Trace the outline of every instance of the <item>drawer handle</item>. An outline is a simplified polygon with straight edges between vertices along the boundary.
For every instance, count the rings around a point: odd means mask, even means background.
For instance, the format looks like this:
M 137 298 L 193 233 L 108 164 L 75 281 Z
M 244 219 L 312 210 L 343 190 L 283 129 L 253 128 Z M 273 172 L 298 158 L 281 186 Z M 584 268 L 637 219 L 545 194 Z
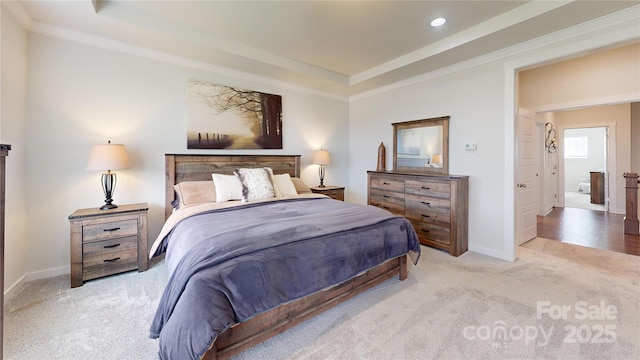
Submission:
M 121 259 L 119 258 L 121 257 L 115 257 L 117 258 L 109 259 L 104 260 L 104 262 L 114 262 Z
M 103 229 L 103 231 L 107 232 L 116 231 L 122 229 L 119 227 L 114 227 L 116 228 Z
M 388 195 L 383 195 L 384 198 L 390 198 L 390 196 Z
M 429 190 L 432 188 L 423 186 L 421 188 L 424 190 Z
M 430 218 L 432 216 L 423 214 L 421 216 L 426 218 Z
M 119 246 L 122 244 L 116 244 L 112 245 L 108 245 L 104 246 L 105 250 L 107 248 L 114 248 Z
M 387 206 L 382 206 L 382 208 L 389 210 L 391 208 Z
M 429 206 L 431 206 L 430 203 L 430 202 L 421 201 L 422 204 Z
M 383 185 L 389 185 L 391 184 L 387 182 L 383 182 Z
M 427 233 L 431 231 L 428 229 L 421 228 L 421 229 L 423 232 L 427 232 Z

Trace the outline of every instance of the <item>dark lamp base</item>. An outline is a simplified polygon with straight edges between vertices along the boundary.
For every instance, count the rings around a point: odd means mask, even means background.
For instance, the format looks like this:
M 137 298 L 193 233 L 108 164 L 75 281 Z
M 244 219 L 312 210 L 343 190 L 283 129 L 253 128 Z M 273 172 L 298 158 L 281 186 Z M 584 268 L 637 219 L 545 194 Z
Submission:
M 99 210 L 108 210 L 112 209 L 117 208 L 117 205 L 113 204 L 112 205 L 113 199 L 112 199 L 116 184 L 117 177 L 115 173 L 113 173 L 109 170 L 107 173 L 103 173 L 101 178 L 102 186 L 105 197 L 105 204 Z
M 100 206 L 100 210 L 107 210 L 117 208 L 117 205 L 113 204 L 106 204 L 101 207 Z

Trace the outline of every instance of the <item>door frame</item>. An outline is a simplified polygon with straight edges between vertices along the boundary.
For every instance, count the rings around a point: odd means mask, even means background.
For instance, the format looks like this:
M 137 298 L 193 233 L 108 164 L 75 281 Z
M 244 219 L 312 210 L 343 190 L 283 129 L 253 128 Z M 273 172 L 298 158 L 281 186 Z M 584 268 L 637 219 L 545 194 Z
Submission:
M 527 107 L 527 104 L 518 104 L 518 72 L 530 68 L 562 61 L 568 57 L 575 57 L 587 55 L 595 49 L 622 44 L 637 39 L 637 28 L 629 26 L 625 30 L 614 33 L 595 33 L 587 39 L 574 42 L 571 47 L 560 47 L 544 52 L 533 52 L 518 59 L 504 63 L 504 107 L 503 140 L 504 164 L 503 182 L 506 190 L 503 195 L 503 204 L 504 214 L 503 231 L 504 235 L 502 251 L 496 252 L 497 257 L 514 262 L 517 258 L 515 243 L 517 239 L 516 234 L 517 230 L 516 175 L 517 158 L 515 154 L 517 138 L 516 130 L 517 114 L 518 107 Z M 637 93 L 631 93 L 574 101 L 570 107 L 577 107 L 639 101 Z M 538 113 L 554 110 L 549 108 L 528 107 L 534 112 Z
M 599 127 L 604 127 L 607 138 L 605 142 L 606 147 L 605 162 L 606 171 L 605 176 L 605 211 L 608 212 L 611 208 L 616 209 L 617 203 L 617 194 L 618 190 L 614 180 L 613 184 L 610 182 L 611 174 L 617 174 L 617 170 L 616 135 L 616 122 L 598 122 L 596 123 L 587 123 L 580 125 L 569 125 L 558 127 L 558 136 L 560 143 L 564 143 L 564 130 L 573 129 Z M 559 156 L 559 205 L 565 207 L 565 197 L 564 193 L 565 189 L 564 183 L 565 175 L 564 148 L 560 148 L 558 152 Z

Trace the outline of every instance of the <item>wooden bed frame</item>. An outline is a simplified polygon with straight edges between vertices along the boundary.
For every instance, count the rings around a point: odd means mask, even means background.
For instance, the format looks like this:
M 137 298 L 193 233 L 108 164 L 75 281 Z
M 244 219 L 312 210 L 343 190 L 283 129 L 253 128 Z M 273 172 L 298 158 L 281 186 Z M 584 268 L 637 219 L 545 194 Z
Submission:
M 254 317 L 247 321 L 233 326 L 218 336 L 208 351 L 203 355 L 202 360 L 225 359 L 251 347 L 296 325 L 398 274 L 400 281 L 407 278 L 407 255 L 386 262 L 354 278 L 327 289 L 279 306 Z M 166 195 L 165 200 L 165 217 L 170 216 L 172 209 L 171 203 L 175 198 L 174 184 L 184 181 L 212 180 L 211 173 L 232 174 L 235 168 L 245 167 L 271 167 L 275 174 L 288 173 L 294 177 L 300 177 L 300 155 L 223 155 L 165 154 Z

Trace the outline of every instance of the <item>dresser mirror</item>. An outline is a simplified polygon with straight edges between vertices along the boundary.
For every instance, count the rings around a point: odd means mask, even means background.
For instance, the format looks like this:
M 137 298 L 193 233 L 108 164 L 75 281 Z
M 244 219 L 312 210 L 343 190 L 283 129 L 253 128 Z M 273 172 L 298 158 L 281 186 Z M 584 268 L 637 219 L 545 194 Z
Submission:
M 393 140 L 393 163 L 394 171 L 399 172 L 431 173 L 440 174 L 448 174 L 448 150 L 449 116 L 394 123 L 393 124 L 394 133 Z

